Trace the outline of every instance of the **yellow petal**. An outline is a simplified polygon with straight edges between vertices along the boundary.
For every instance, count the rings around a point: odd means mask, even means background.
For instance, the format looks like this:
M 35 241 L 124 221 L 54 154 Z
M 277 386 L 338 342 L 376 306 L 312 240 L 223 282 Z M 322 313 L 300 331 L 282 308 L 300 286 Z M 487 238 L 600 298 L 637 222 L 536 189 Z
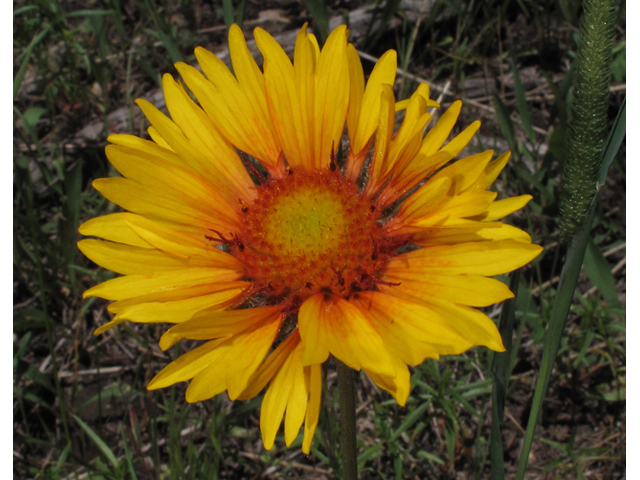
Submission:
M 190 168 L 223 195 L 231 205 L 237 204 L 238 197 L 248 201 L 254 197 L 254 184 L 239 158 L 235 150 L 219 133 L 204 111 L 194 103 L 184 90 L 168 73 L 163 78 L 163 88 L 167 107 L 173 120 L 179 127 L 193 147 L 187 150 L 178 148 L 172 148 L 184 159 L 189 159 Z M 183 145 L 185 141 L 178 141 L 176 145 Z M 174 132 L 174 138 L 179 135 Z
M 380 374 L 392 377 L 395 376 L 395 367 L 381 337 L 361 311 L 344 299 L 326 294 L 316 294 L 305 301 L 300 308 L 298 322 L 303 348 L 303 365 L 309 365 L 323 363 L 330 353 L 355 370 L 359 370 L 363 367 Z
M 195 198 L 187 199 L 185 193 L 176 191 L 172 192 L 167 187 L 142 185 L 132 180 L 118 177 L 96 179 L 92 183 L 93 187 L 109 200 L 127 210 L 134 213 L 175 223 L 190 225 L 199 225 L 212 231 L 231 232 L 237 230 L 237 220 L 228 214 L 235 216 L 232 209 L 227 205 L 228 209 L 224 215 L 225 208 L 221 208 L 219 212 L 214 213 L 213 205 L 206 205 L 202 198 L 199 206 Z
M 304 378 L 299 375 L 302 369 L 300 361 L 300 349 L 299 346 L 287 356 L 278 372 L 273 379 L 264 397 L 261 408 L 260 419 L 260 425 L 264 447 L 269 451 L 273 446 L 276 435 L 289 401 L 292 389 L 299 391 L 296 384 L 301 382 L 304 387 Z
M 113 318 L 112 320 L 107 323 L 102 325 L 95 330 L 94 332 L 94 336 L 97 336 L 125 321 L 127 321 L 125 319 Z
M 235 400 L 246 387 L 252 375 L 260 365 L 271 347 L 281 323 L 281 315 L 268 317 L 243 331 L 225 340 L 218 348 L 222 354 L 207 369 L 200 372 L 195 376 L 186 391 L 186 400 L 191 403 L 208 399 L 226 390 L 231 400 Z
M 300 343 L 300 338 L 298 330 L 295 330 L 272 352 L 261 367 L 253 375 L 247 387 L 238 397 L 239 400 L 246 400 L 255 397 L 272 379 L 280 369 L 283 364 Z
M 390 260 L 385 271 L 392 276 L 395 270 L 405 271 L 408 267 L 422 269 L 433 274 L 455 275 L 462 274 L 492 276 L 509 272 L 529 263 L 542 251 L 542 247 L 513 240 L 503 240 L 499 241 L 466 243 L 455 245 L 443 245 L 423 248 L 396 256 Z
M 208 340 L 225 336 L 233 335 L 255 324 L 266 322 L 271 318 L 280 317 L 282 310 L 278 307 L 261 307 L 255 308 L 214 312 L 209 311 L 197 313 L 189 320 L 174 326 L 164 333 L 159 343 L 164 351 L 181 339 Z
M 494 322 L 485 314 L 475 309 L 461 305 L 457 305 L 442 299 L 431 297 L 427 299 L 421 299 L 420 302 L 441 318 L 447 321 L 468 341 L 475 345 L 481 345 L 499 352 L 505 351 L 500 334 Z
M 153 141 L 154 142 L 165 150 L 171 153 L 175 153 L 171 147 L 166 141 L 160 134 L 156 128 L 155 129 L 152 125 L 147 128 L 147 132 Z M 176 159 L 175 163 L 181 164 L 182 160 L 176 155 Z M 113 142 L 117 144 L 119 143 Z M 126 146 L 128 145 L 123 145 Z
M 422 299 L 414 301 L 379 292 L 361 292 L 358 305 L 369 310 L 372 318 L 382 324 L 398 338 L 403 338 L 408 348 L 415 348 L 412 342 L 424 342 L 434 347 L 439 354 L 461 353 L 473 345 L 482 345 L 496 351 L 504 351 L 501 337 L 494 322 L 484 314 L 472 308 L 461 306 L 436 298 Z
M 496 197 L 498 193 L 476 189 L 472 189 L 457 195 L 450 191 L 445 200 L 435 205 L 432 211 L 428 211 L 423 215 L 419 217 L 414 217 L 411 221 L 411 225 L 422 228 L 434 226 L 453 224 L 457 224 L 460 219 L 467 218 L 484 213 L 489 208 Z M 455 188 L 452 184 L 452 190 Z
M 183 355 L 163 369 L 149 384 L 148 389 L 152 390 L 169 386 L 175 383 L 193 378 L 186 395 L 187 401 L 194 402 L 210 398 L 225 390 L 229 389 L 230 398 L 235 398 L 237 391 L 245 388 L 251 375 L 259 365 L 266 354 L 276 334 L 280 324 L 279 317 L 274 317 L 267 321 L 261 322 L 229 338 L 223 338 L 209 342 Z M 253 355 L 247 355 L 246 351 L 251 351 Z
M 428 180 L 431 182 L 443 177 L 447 177 L 451 179 L 452 183 L 452 190 L 451 194 L 456 195 L 466 190 L 475 185 L 478 180 L 484 173 L 486 167 L 489 163 L 493 154 L 493 150 L 488 150 L 459 160 L 444 168 Z
M 370 177 L 365 190 L 365 195 L 372 195 L 386 179 L 384 175 L 384 166 L 393 137 L 393 133 L 395 124 L 394 97 L 392 88 L 388 84 L 382 86 L 378 125 L 376 133 L 373 155 L 369 169 Z
M 292 335 L 293 341 L 287 349 L 288 353 L 282 360 L 279 367 L 266 393 L 262 405 L 260 419 L 263 443 L 267 450 L 272 448 L 282 417 L 286 409 L 285 424 L 285 443 L 289 446 L 297 437 L 301 426 L 304 420 L 305 426 L 302 447 L 303 452 L 308 454 L 318 422 L 320 406 L 322 383 L 321 365 L 314 365 L 303 367 L 301 359 L 302 355 L 298 335 Z
M 267 167 L 275 165 L 280 155 L 281 150 L 276 139 L 270 118 L 265 118 L 262 108 L 252 103 L 251 99 L 240 87 L 237 81 L 229 71 L 225 64 L 211 53 L 198 46 L 195 51 L 199 62 L 209 81 L 202 76 L 195 68 L 180 62 L 175 65 L 188 87 L 192 91 L 215 126 L 229 142 L 239 149 L 260 160 Z
M 316 139 L 312 136 L 312 128 L 315 94 L 315 79 L 316 69 L 319 53 L 317 45 L 306 31 L 306 23 L 297 35 L 294 53 L 294 70 L 297 94 L 301 109 L 300 114 L 300 122 L 296 127 L 300 133 L 292 132 L 297 138 L 301 138 L 303 143 L 299 145 L 299 153 L 302 157 L 296 162 L 307 167 L 311 167 L 309 160 L 314 158 L 315 144 Z
M 317 427 L 320 411 L 322 384 L 322 374 L 321 365 L 312 365 L 304 367 L 305 373 L 305 379 L 307 379 L 309 393 L 305 419 L 305 426 L 302 447 L 302 451 L 306 454 L 310 454 L 310 447 Z
M 131 274 L 150 275 L 163 272 L 174 271 L 189 267 L 204 267 L 209 266 L 209 261 L 204 258 L 192 258 L 186 259 L 174 257 L 158 250 L 92 239 L 86 239 L 78 242 L 78 246 L 84 255 L 99 265 L 114 272 L 127 275 Z
M 400 171 L 395 173 L 386 188 L 382 190 L 378 204 L 383 208 L 388 206 L 416 186 L 430 174 L 448 162 L 452 157 L 450 153 L 446 151 L 439 151 L 434 154 L 429 156 L 418 153 L 408 165 Z
M 350 150 L 356 150 L 355 140 L 361 112 L 361 108 L 365 89 L 365 83 L 363 67 L 359 56 L 353 44 L 349 43 L 347 47 L 348 53 L 350 87 L 348 112 L 347 119 L 347 127 L 350 144 Z M 354 155 L 359 152 L 354 151 Z
M 133 135 L 125 134 L 115 134 L 107 136 L 107 141 L 112 144 L 148 153 L 154 156 L 164 158 L 176 164 L 184 163 L 165 142 L 166 146 L 158 144 L 157 142 L 144 139 Z M 158 130 L 153 129 L 155 133 Z
M 453 103 L 449 108 L 441 117 L 433 128 L 431 128 L 425 137 L 420 152 L 425 155 L 431 155 L 438 151 L 452 130 L 456 122 L 461 110 L 462 102 L 458 100 Z
M 420 148 L 423 138 L 423 130 L 432 118 L 430 114 L 423 113 L 426 107 L 426 102 L 420 95 L 414 95 L 407 110 L 402 124 L 393 139 L 389 152 L 385 173 L 389 172 L 393 169 L 394 176 L 398 176 L 416 156 Z
M 240 272 L 242 268 L 241 264 L 231 255 L 215 247 L 217 243 L 212 240 L 216 234 L 198 227 L 184 226 L 162 221 L 154 220 L 138 215 L 128 214 L 125 218 L 128 226 L 143 239 L 155 247 L 177 257 L 190 258 L 201 256 L 209 259 L 212 266 L 217 265 L 224 268 L 232 268 Z
M 297 437 L 304 420 L 307 407 L 308 393 L 303 367 L 301 361 L 301 350 L 299 347 L 293 354 L 291 358 L 291 372 L 287 381 L 291 386 L 284 419 L 285 425 L 284 434 L 285 432 L 285 443 L 288 447 Z
M 237 213 L 230 205 L 214 188 L 207 184 L 200 178 L 187 170 L 164 159 L 146 154 L 142 155 L 137 151 L 124 147 L 109 145 L 105 150 L 110 162 L 128 179 L 133 181 L 140 185 L 139 190 L 151 190 L 155 197 L 163 198 L 167 202 L 179 202 L 218 221 L 233 224 L 238 222 Z M 104 185 L 108 186 L 116 178 L 94 180 L 94 186 L 98 188 Z M 135 197 L 137 192 L 133 191 L 130 196 Z
M 410 299 L 416 299 L 428 297 L 437 297 L 458 304 L 479 307 L 485 307 L 513 297 L 513 294 L 506 285 L 498 280 L 482 276 L 470 275 L 430 275 L 417 268 L 409 268 L 404 272 L 394 271 L 394 275 L 384 275 L 382 279 L 394 285 L 379 285 L 380 291 L 400 296 L 405 295 Z
M 126 213 L 115 213 L 94 218 L 89 220 L 81 225 L 78 230 L 83 236 L 92 236 L 115 242 L 147 249 L 155 248 L 136 234 L 126 222 Z
M 446 145 L 441 149 L 451 153 L 453 157 L 457 156 L 468 144 L 477 131 L 480 127 L 481 123 L 480 121 L 475 121 L 453 139 Z
M 84 292 L 83 298 L 94 297 L 104 298 L 108 300 L 121 300 L 158 292 L 168 293 L 173 291 L 195 286 L 205 286 L 213 283 L 233 281 L 240 277 L 239 273 L 232 270 L 211 268 L 186 268 L 175 272 L 161 273 L 153 275 L 129 275 L 112 279 L 95 286 Z
M 524 207 L 533 197 L 530 195 L 520 195 L 522 196 L 512 197 L 496 201 L 491 204 L 485 213 L 474 218 L 475 219 L 487 222 L 500 219 Z
M 280 153 L 280 148 L 275 138 L 272 124 L 268 114 L 263 88 L 257 89 L 251 88 L 251 83 L 260 84 L 259 77 L 247 56 L 246 47 L 242 32 L 238 28 L 230 32 L 230 50 L 234 49 L 234 57 L 238 58 L 245 57 L 243 70 L 240 61 L 236 62 L 241 69 L 237 74 L 247 74 L 249 78 L 239 83 L 229 71 L 225 64 L 212 53 L 200 47 L 195 49 L 196 57 L 209 81 L 215 85 L 216 89 L 209 89 L 208 95 L 214 100 L 214 108 L 218 114 L 212 120 L 231 142 L 239 148 L 259 159 L 266 165 L 275 165 Z M 199 94 L 195 92 L 197 98 L 201 100 Z M 238 136 L 243 134 L 245 138 Z
M 226 339 L 224 338 L 208 342 L 182 355 L 168 365 L 153 378 L 146 388 L 149 390 L 154 390 L 167 387 L 172 385 L 192 378 L 198 373 L 209 366 L 211 363 L 221 356 L 223 352 L 218 348 Z
M 416 90 L 412 96 L 419 95 L 425 99 L 427 108 L 440 108 L 440 104 L 437 102 L 429 98 L 429 85 L 426 83 L 420 83 Z M 397 102 L 395 108 L 396 112 L 403 110 L 408 108 L 411 101 L 411 98 Z
M 253 106 L 258 108 L 262 118 L 269 119 L 269 112 L 266 100 L 266 92 L 263 75 L 254 58 L 248 48 L 242 31 L 238 25 L 234 24 L 229 29 L 229 45 L 230 55 L 235 75 L 242 90 L 251 100 Z
M 388 227 L 389 232 L 393 230 L 396 223 L 408 225 L 412 223 L 416 220 L 431 213 L 438 205 L 447 199 L 447 193 L 451 190 L 452 180 L 448 177 L 442 177 L 432 181 L 428 181 L 413 194 L 406 199 L 403 203 L 397 215 Z
M 347 56 L 347 49 L 346 26 L 342 25 L 332 31 L 320 53 L 316 70 L 313 124 L 312 136 L 314 140 L 315 150 L 314 164 L 315 168 L 325 168 L 330 164 L 332 150 L 337 151 L 344 128 L 349 100 L 349 66 Z M 336 82 L 336 78 L 341 80 Z
M 153 300 L 150 295 L 119 301 L 108 306 L 109 311 L 116 314 L 118 318 L 141 323 L 180 323 L 190 319 L 199 312 L 209 309 L 215 310 L 225 308 L 228 302 L 241 295 L 249 285 L 247 282 L 229 282 L 209 285 L 209 291 L 215 292 L 207 294 L 170 301 L 165 301 L 162 294 L 153 295 L 161 300 Z
M 160 111 L 151 103 L 143 99 L 139 99 L 135 101 L 155 129 L 177 155 L 178 160 L 182 166 L 193 172 L 200 173 L 204 162 L 203 153 L 198 150 L 185 135 L 180 127 Z M 197 124 L 195 132 L 190 132 L 193 139 L 198 140 L 206 133 L 205 126 L 199 123 L 196 114 L 192 112 L 186 112 L 189 106 L 179 95 L 179 91 L 171 75 L 165 74 L 163 78 L 163 86 L 166 102 L 171 105 L 173 111 L 185 130 L 190 130 Z M 211 123 L 206 118 L 205 123 Z M 194 124 L 190 125 L 189 120 Z
M 421 363 L 426 357 L 437 358 L 439 355 L 460 353 L 471 347 L 473 343 L 467 340 L 448 320 L 421 303 L 384 293 L 368 291 L 354 295 L 353 302 L 369 319 L 385 340 L 385 345 L 391 350 L 393 354 L 401 358 L 406 364 L 415 365 Z
M 489 222 L 468 221 L 459 225 L 429 227 L 421 232 L 412 235 L 412 242 L 418 245 L 428 246 L 449 244 L 448 245 L 470 242 L 493 240 L 513 240 L 527 243 L 531 243 L 531 237 L 525 232 L 513 226 L 498 222 Z
M 374 372 L 369 371 L 365 369 L 365 371 L 370 378 L 379 386 L 390 393 L 396 400 L 400 406 L 405 406 L 411 388 L 410 379 L 410 372 L 406 365 L 400 358 L 393 356 L 395 363 L 397 374 L 395 377 L 388 377 L 379 375 Z
M 378 125 L 377 119 L 370 113 L 380 111 L 381 105 L 381 94 L 383 93 L 384 85 L 391 85 L 391 90 L 394 84 L 397 67 L 397 55 L 395 50 L 389 50 L 382 55 L 375 65 L 367 82 L 366 88 L 362 100 L 362 105 L 359 111 L 359 117 L 356 131 L 353 142 L 352 148 L 356 154 L 365 147 L 369 140 L 376 130 Z M 392 103 L 392 107 L 395 113 L 395 98 Z
M 478 188 L 488 188 L 495 181 L 502 170 L 506 165 L 510 157 L 511 153 L 509 150 L 488 165 L 485 170 L 485 174 L 478 183 Z
M 306 98 L 300 98 L 298 82 L 302 82 L 307 88 L 314 77 L 298 79 L 290 60 L 282 48 L 270 34 L 260 28 L 256 28 L 255 33 L 256 42 L 264 57 L 265 82 L 269 107 L 277 135 L 288 163 L 295 169 L 299 167 L 310 169 L 313 159 L 308 156 L 309 150 L 314 148 L 309 122 L 310 113 Z M 312 46 L 306 41 L 307 48 Z M 310 47 L 306 52 L 311 53 Z

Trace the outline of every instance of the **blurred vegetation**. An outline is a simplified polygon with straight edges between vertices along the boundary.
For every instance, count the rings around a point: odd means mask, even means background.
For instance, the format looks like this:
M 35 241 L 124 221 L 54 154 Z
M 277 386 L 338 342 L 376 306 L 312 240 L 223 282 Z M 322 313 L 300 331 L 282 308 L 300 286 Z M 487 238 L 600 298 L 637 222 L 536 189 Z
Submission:
M 528 231 L 546 252 L 521 272 L 517 297 L 508 308 L 514 332 L 512 351 L 499 370 L 509 380 L 504 391 L 505 413 L 501 435 L 504 469 L 511 477 L 516 471 L 542 355 L 542 348 L 567 247 L 558 237 L 559 164 L 564 155 L 581 4 L 578 0 L 509 1 L 415 0 L 306 0 L 302 2 L 231 0 L 210 3 L 197 0 L 92 1 L 18 0 L 14 2 L 14 149 L 13 359 L 14 478 L 78 479 L 241 478 L 332 478 L 340 468 L 334 368 L 328 367 L 323 412 L 311 456 L 301 455 L 299 438 L 289 450 L 280 439 L 270 453 L 261 447 L 257 415 L 261 399 L 231 403 L 224 395 L 192 406 L 184 401 L 184 385 L 148 393 L 145 385 L 182 347 L 164 353 L 156 346 L 162 326 L 124 324 L 97 338 L 91 332 L 110 318 L 104 301 L 80 299 L 82 291 L 114 275 L 97 268 L 75 249 L 79 223 L 115 209 L 89 186 L 92 179 L 114 174 L 103 153 L 109 132 L 144 134 L 145 125 L 132 101 L 157 95 L 162 72 L 176 73 L 174 61 L 194 62 L 193 48 L 202 45 L 215 51 L 225 49 L 227 26 L 236 21 L 249 33 L 257 24 L 275 34 L 296 30 L 306 20 L 321 36 L 327 34 L 329 18 L 347 18 L 347 12 L 364 12 L 365 21 L 348 20 L 367 69 L 372 68 L 367 56 L 379 57 L 388 48 L 398 49 L 401 70 L 395 86 L 398 97 L 406 97 L 423 78 L 444 107 L 459 97 L 466 101 L 457 129 L 480 117 L 484 123 L 472 149 L 512 150 L 513 157 L 497 185 L 502 195 L 531 194 L 535 199 L 510 221 Z M 562 338 L 527 469 L 534 478 L 621 478 L 625 477 L 626 361 L 625 309 L 626 286 L 626 163 L 624 146 L 615 156 L 595 210 L 584 262 Z M 359 468 L 362 478 L 488 478 L 492 471 L 491 438 L 492 353 L 479 348 L 438 362 L 428 361 L 414 369 L 411 396 L 403 409 L 362 374 L 358 384 Z M 608 129 L 622 106 L 626 87 L 625 9 L 616 19 Z M 488 313 L 498 319 L 499 306 Z

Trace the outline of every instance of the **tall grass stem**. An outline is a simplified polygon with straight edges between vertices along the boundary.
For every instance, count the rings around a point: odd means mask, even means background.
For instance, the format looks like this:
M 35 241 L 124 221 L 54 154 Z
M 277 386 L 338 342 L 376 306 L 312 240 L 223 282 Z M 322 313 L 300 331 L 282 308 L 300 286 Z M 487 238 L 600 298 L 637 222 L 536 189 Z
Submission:
M 562 337 L 564 328 L 569 311 L 584 257 L 595 212 L 596 200 L 595 198 L 591 207 L 581 226 L 575 235 L 570 246 L 561 274 L 559 287 L 557 292 L 544 342 L 544 351 L 531 409 L 519 462 L 516 480 L 523 480 L 536 426 L 542 409 L 542 405 Z
M 337 359 L 335 359 L 337 366 L 339 395 L 341 434 L 341 444 L 343 463 L 343 480 L 354 480 L 358 479 L 357 466 L 356 416 L 355 411 L 355 391 L 353 370 Z

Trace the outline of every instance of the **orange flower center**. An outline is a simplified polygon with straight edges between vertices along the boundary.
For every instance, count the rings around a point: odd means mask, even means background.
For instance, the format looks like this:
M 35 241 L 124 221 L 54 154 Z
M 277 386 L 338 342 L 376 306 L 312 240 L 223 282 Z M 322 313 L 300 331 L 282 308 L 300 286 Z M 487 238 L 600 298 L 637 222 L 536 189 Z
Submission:
M 228 242 L 232 254 L 244 264 L 246 278 L 253 282 L 253 293 L 266 296 L 268 304 L 281 304 L 287 308 L 296 309 L 306 298 L 320 292 L 348 297 L 354 292 L 372 289 L 390 254 L 399 246 L 383 236 L 379 222 L 380 216 L 370 199 L 361 195 L 356 184 L 347 180 L 338 172 L 328 170 L 311 173 L 290 173 L 282 178 L 270 180 L 266 186 L 261 186 L 255 201 L 243 209 L 241 230 L 236 233 L 234 241 Z

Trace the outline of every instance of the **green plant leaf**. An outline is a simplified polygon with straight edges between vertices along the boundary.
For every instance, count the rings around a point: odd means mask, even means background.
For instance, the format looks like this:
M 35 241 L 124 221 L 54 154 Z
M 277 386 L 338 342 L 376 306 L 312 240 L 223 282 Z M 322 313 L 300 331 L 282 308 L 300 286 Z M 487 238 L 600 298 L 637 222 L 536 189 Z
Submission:
M 111 464 L 114 468 L 118 468 L 119 463 L 117 459 L 112 451 L 102 439 L 92 430 L 90 426 L 74 414 L 70 414 L 71 416 L 95 444 L 101 452 Z
M 622 104 L 606 142 L 603 157 L 598 176 L 598 180 L 599 186 L 604 185 L 606 180 L 608 170 L 619 149 L 626 134 L 626 95 Z
M 512 49 L 512 67 L 514 79 L 514 88 L 516 99 L 516 104 L 523 127 L 531 142 L 535 144 L 536 140 L 532 122 L 530 109 L 527 103 L 526 96 L 515 57 Z
M 496 111 L 496 115 L 500 129 L 508 144 L 512 152 L 518 157 L 520 157 L 520 153 L 516 139 L 513 123 L 504 104 L 498 95 L 494 92 L 493 99 L 494 107 Z
M 619 308 L 623 308 L 619 300 L 615 280 L 611 270 L 611 266 L 595 243 L 590 239 L 586 250 L 584 262 L 585 271 L 589 279 L 598 289 L 610 307 Z
M 43 31 L 34 38 L 24 51 L 18 58 L 18 59 L 22 58 L 22 63 L 14 79 L 13 86 L 13 100 L 15 101 L 19 89 L 21 85 L 28 66 L 31 59 L 31 55 L 34 48 L 37 44 L 41 42 L 52 28 L 52 25 L 47 25 Z

